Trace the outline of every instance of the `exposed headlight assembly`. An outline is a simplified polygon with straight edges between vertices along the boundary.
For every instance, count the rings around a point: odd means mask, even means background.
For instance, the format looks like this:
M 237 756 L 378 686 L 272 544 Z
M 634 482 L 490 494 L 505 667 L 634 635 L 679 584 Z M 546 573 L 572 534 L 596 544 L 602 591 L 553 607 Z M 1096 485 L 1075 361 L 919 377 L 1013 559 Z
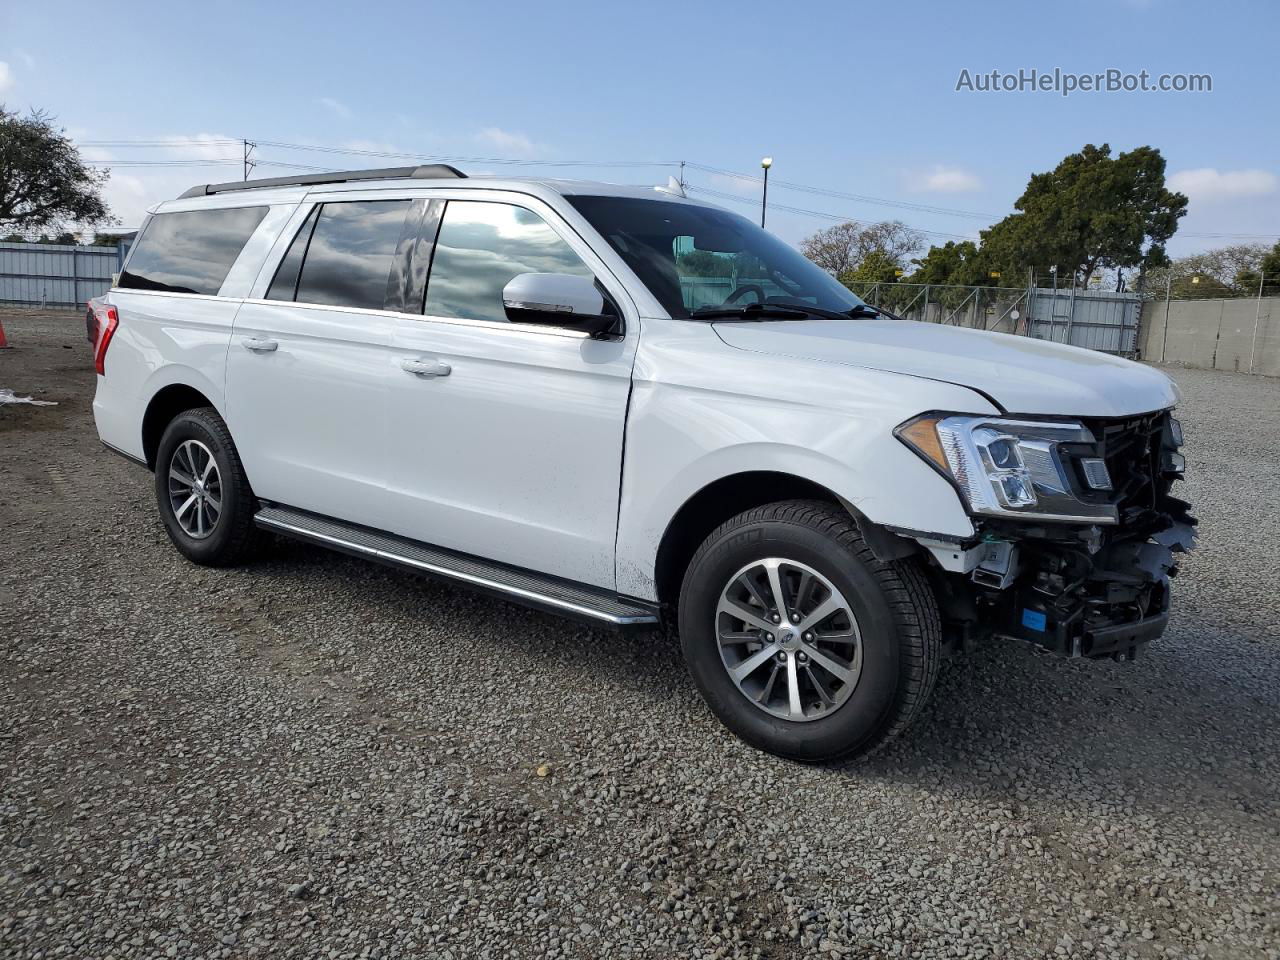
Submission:
M 1095 437 L 1088 428 L 1079 422 L 1018 420 L 966 415 L 928 414 L 902 424 L 895 432 L 900 439 L 954 483 L 972 513 L 1054 521 L 1115 523 L 1118 515 L 1112 503 L 1087 501 L 1078 495 L 1070 475 L 1068 445 L 1093 445 Z M 1094 457 L 1083 470 L 1084 483 L 1095 492 L 1109 490 L 1111 485 L 1104 461 Z

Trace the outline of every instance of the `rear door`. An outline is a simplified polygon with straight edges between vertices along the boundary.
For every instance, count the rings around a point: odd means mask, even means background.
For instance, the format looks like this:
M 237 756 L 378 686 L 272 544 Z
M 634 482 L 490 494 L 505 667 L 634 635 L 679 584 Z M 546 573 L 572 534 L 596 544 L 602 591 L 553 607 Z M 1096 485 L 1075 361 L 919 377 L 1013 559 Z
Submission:
M 227 362 L 227 394 L 230 426 L 256 494 L 265 499 L 372 526 L 386 527 L 389 515 L 385 477 L 389 458 L 385 412 L 393 359 L 395 312 L 403 307 L 404 284 L 423 203 L 391 195 L 362 193 L 324 197 L 322 202 L 303 203 L 281 243 L 289 246 L 274 268 L 258 279 L 257 297 L 246 301 L 238 314 Z
M 550 207 L 531 197 L 475 191 L 453 194 L 442 211 L 424 219 L 426 240 L 435 240 L 423 316 L 399 318 L 393 337 L 396 366 L 387 398 L 387 424 L 392 450 L 388 476 L 394 533 L 601 587 L 614 587 L 614 552 L 625 419 L 639 327 L 633 304 L 594 253 Z M 529 272 L 568 273 L 596 277 L 622 311 L 628 328 L 622 340 L 593 340 L 576 331 L 508 322 L 502 303 L 502 288 L 516 275 Z

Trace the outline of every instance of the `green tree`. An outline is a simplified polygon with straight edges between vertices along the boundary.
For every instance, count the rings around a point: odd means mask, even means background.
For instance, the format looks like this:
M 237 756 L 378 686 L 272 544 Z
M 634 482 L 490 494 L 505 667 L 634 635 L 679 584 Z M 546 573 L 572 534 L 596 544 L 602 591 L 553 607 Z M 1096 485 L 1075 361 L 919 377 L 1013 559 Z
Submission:
M 900 268 L 897 261 L 884 250 L 871 250 L 853 270 L 847 272 L 840 278 L 842 282 L 852 285 L 879 283 L 893 283 L 897 281 L 897 274 Z
M 85 164 L 75 146 L 62 130 L 56 129 L 49 115 L 36 111 L 24 117 L 0 107 L 0 226 L 23 231 L 45 228 L 62 229 L 67 223 L 88 226 L 111 221 L 109 212 L 100 191 L 108 178 L 108 171 L 95 171 Z
M 1245 267 L 1236 272 L 1235 284 L 1242 295 L 1251 296 L 1256 295 L 1261 291 L 1264 296 L 1280 296 L 1280 240 L 1260 257 L 1255 268 Z
M 967 241 L 949 241 L 941 246 L 933 246 L 924 257 L 912 261 L 918 268 L 907 278 L 909 282 L 945 285 L 999 285 L 1000 280 L 990 277 L 986 257 L 974 242 Z
M 982 248 L 991 266 L 1007 275 L 1023 273 L 1030 266 L 1043 275 L 1054 264 L 1063 283 L 1074 276 L 1083 283 L 1098 269 L 1159 267 L 1169 262 L 1164 249 L 1186 211 L 1188 198 L 1165 187 L 1165 161 L 1158 150 L 1147 145 L 1113 157 L 1109 145 L 1087 145 L 1078 153 L 1067 156 L 1051 172 L 1034 174 L 1015 206 L 1017 211 L 982 232 Z

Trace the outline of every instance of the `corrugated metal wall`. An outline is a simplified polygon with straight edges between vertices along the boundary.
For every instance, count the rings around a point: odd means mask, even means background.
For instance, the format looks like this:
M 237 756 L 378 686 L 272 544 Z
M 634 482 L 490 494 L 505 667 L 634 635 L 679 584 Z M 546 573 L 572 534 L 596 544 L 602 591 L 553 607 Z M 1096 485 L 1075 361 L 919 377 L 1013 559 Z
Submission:
M 110 247 L 51 244 L 0 242 L 0 303 L 8 303 L 53 306 L 83 306 L 88 299 L 102 294 L 110 287 L 113 274 L 118 272 L 128 248 L 125 244 Z
M 1091 289 L 1057 289 L 1034 288 L 1030 299 L 1027 330 L 1029 336 L 1126 356 L 1134 356 L 1137 346 L 1136 341 L 1143 299 L 1139 294 Z

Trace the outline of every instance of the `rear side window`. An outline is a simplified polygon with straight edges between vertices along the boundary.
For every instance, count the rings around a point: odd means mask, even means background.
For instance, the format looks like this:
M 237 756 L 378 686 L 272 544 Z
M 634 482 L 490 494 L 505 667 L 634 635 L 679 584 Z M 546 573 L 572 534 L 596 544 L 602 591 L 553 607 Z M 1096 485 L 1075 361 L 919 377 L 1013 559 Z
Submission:
M 122 273 L 118 284 L 119 288 L 216 295 L 239 254 L 268 211 L 266 206 L 156 213 L 149 220 L 130 257 L 127 270 Z
M 522 273 L 557 273 L 593 277 L 592 271 L 541 217 L 530 211 L 507 203 L 451 200 L 447 205 L 435 248 L 427 289 L 425 313 L 432 316 L 507 322 L 502 295 L 506 283 Z
M 327 203 L 321 207 L 305 251 L 298 280 L 295 299 L 300 302 L 381 310 L 386 306 L 391 269 L 410 205 L 409 199 Z M 294 254 L 291 248 L 285 261 Z

